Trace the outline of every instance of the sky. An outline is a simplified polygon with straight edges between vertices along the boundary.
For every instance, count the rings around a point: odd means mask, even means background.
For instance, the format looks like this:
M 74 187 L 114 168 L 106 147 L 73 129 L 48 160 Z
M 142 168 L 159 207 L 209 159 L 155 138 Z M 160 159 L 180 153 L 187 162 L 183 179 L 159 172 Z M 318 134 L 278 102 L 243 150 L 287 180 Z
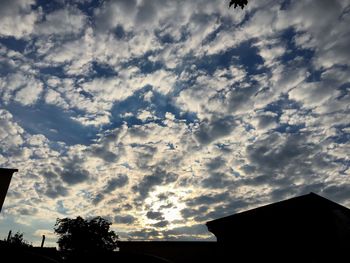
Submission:
M 349 116 L 350 94 L 350 0 L 250 0 L 246 8 L 228 9 L 228 0 L 117 0 L 113 1 L 91 0 L 0 0 L 0 167 L 20 169 L 14 175 L 0 217 L 0 239 L 5 238 L 9 230 L 24 232 L 24 238 L 36 245 L 40 245 L 42 233 L 46 235 L 46 244 L 54 246 L 57 238 L 52 231 L 57 218 L 102 216 L 113 223 L 112 228 L 125 240 L 216 240 L 204 225 L 208 221 L 266 204 L 313 192 L 350 207 L 350 143 L 350 120 Z

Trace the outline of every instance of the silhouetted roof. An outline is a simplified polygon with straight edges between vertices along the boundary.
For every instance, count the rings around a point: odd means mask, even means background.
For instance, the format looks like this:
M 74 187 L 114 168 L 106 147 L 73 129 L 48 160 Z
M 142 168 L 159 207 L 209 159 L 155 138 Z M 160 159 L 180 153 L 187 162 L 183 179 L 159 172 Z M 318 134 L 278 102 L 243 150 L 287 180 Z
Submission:
M 296 213 L 304 211 L 311 209 L 315 210 L 316 209 L 328 210 L 330 211 L 335 209 L 340 210 L 348 216 L 350 217 L 350 209 L 328 199 L 311 192 L 311 193 L 270 204 L 228 216 L 207 222 L 206 224 L 210 232 L 214 228 L 225 225 L 243 222 L 250 218 L 254 218 L 256 221 L 259 217 L 267 215 L 275 215 L 286 212 L 291 213 Z
M 309 194 L 270 204 L 222 218 L 207 222 L 208 230 L 215 234 L 218 242 L 223 249 L 223 253 L 228 257 L 233 257 L 240 263 L 242 258 L 244 262 L 266 261 L 271 262 L 344 262 L 348 259 L 348 249 L 350 245 L 350 209 L 336 203 L 318 195 L 310 192 Z
M 13 173 L 19 171 L 16 169 L 14 169 L 0 168 L 0 211 L 1 213 L 2 206 L 6 196 L 7 192 L 12 176 Z
M 18 172 L 18 169 L 14 169 L 4 168 L 0 168 L 0 174 L 3 173 L 11 173 L 11 174 L 15 172 Z

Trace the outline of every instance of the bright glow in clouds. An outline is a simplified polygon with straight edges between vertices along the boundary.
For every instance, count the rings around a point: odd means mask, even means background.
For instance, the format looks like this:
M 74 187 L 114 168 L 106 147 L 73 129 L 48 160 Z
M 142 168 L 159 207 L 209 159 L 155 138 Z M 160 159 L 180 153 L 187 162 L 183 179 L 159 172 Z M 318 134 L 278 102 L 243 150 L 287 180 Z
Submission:
M 313 191 L 345 205 L 350 205 L 350 150 L 349 146 L 350 132 L 349 114 L 350 108 L 349 48 L 350 0 L 263 1 L 250 0 L 246 9 L 228 9 L 228 1 L 199 0 L 183 1 L 164 0 L 102 1 L 98 0 L 70 1 L 16 1 L 1 1 L 0 23 L 0 167 L 18 168 L 19 172 L 14 175 L 0 218 L 0 237 L 4 239 L 10 229 L 24 232 L 24 238 L 39 246 L 41 234 L 45 233 L 48 245 L 55 245 L 56 238 L 52 233 L 56 218 L 101 216 L 113 221 L 113 228 L 123 239 L 201 240 L 214 239 L 203 224 L 207 221 L 265 204 Z

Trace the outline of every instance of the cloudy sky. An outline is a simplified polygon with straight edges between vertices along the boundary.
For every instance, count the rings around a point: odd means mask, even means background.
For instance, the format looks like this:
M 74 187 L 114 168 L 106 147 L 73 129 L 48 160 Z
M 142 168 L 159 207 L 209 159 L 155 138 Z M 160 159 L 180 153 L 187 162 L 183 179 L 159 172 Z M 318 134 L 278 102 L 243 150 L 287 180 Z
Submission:
M 350 92 L 350 0 L 311 0 L 295 1 L 250 0 L 246 9 L 228 9 L 228 0 L 118 0 L 114 1 L 90 0 L 0 0 L 0 167 L 18 168 L 19 172 L 14 175 L 0 218 L 0 239 L 6 237 L 8 230 L 24 232 L 24 237 L 35 245 L 40 244 L 40 235 L 46 234 L 48 243 L 54 245 L 56 239 L 52 232 L 56 218 L 102 216 L 112 221 L 114 230 L 126 239 L 204 240 L 213 238 L 204 225 L 207 221 L 265 204 L 308 193 L 312 191 L 350 207 L 349 165 L 350 120 L 349 116 Z

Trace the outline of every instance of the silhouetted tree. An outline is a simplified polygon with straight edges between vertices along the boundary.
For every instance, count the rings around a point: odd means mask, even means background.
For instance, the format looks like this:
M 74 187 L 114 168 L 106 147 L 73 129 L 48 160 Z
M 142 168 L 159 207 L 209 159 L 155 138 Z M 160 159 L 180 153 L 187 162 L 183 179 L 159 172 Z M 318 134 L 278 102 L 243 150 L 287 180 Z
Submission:
M 231 0 L 229 4 L 229 6 L 230 8 L 233 4 L 235 9 L 238 5 L 239 6 L 243 9 L 245 5 L 249 4 L 248 3 L 248 0 Z
M 23 238 L 23 233 L 17 232 L 12 237 L 11 235 L 7 241 L 7 242 L 10 246 L 19 247 L 29 247 L 33 246 Z
M 59 237 L 57 242 L 60 250 L 68 255 L 71 254 L 80 254 L 97 253 L 116 250 L 117 246 L 118 237 L 114 231 L 110 230 L 111 222 L 101 217 L 96 217 L 90 220 L 86 220 L 79 216 L 75 219 L 65 218 L 56 220 L 54 231 Z

